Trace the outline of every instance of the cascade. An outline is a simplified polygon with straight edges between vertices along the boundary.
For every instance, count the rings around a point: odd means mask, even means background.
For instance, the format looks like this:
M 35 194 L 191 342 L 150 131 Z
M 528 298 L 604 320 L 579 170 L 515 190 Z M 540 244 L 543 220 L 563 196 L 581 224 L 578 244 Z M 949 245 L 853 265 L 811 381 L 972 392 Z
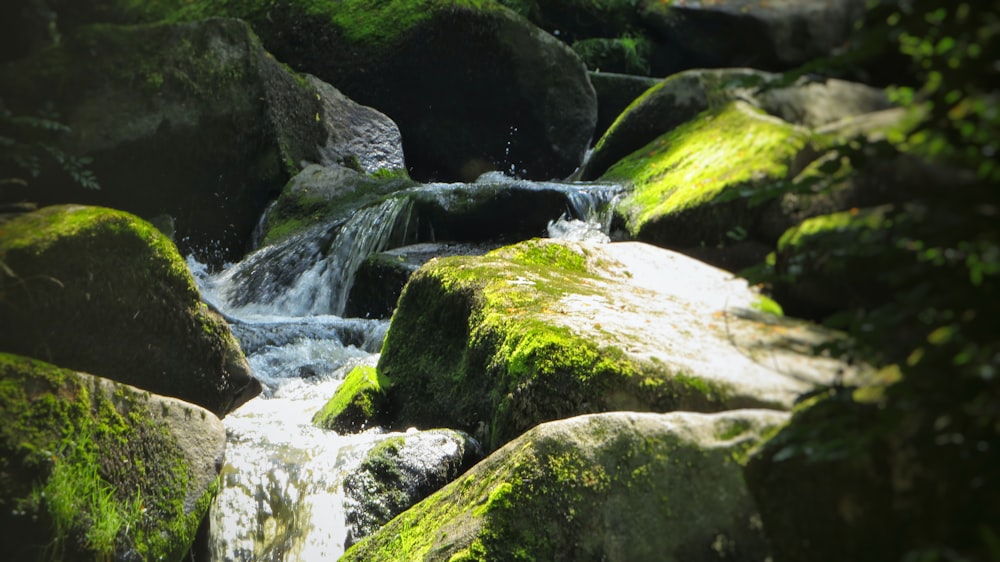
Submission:
M 487 178 L 475 184 L 431 184 L 407 190 L 343 219 L 330 221 L 250 254 L 242 261 L 214 274 L 190 257 L 188 263 L 200 287 L 203 299 L 226 317 L 264 391 L 225 418 L 227 449 L 221 488 L 210 510 L 209 552 L 213 561 L 271 560 L 304 561 L 335 560 L 343 553 L 348 531 L 344 510 L 343 479 L 359 465 L 368 449 L 391 434 L 379 428 L 344 436 L 312 426 L 311 418 L 333 394 L 350 369 L 359 364 L 375 365 L 389 321 L 341 317 L 356 271 L 366 257 L 409 238 L 415 196 L 440 199 L 443 209 L 466 200 L 466 194 L 509 187 L 525 190 L 545 190 L 563 192 L 568 203 L 564 215 L 551 217 L 549 235 L 586 238 L 596 232 L 606 240 L 610 204 L 617 187 Z

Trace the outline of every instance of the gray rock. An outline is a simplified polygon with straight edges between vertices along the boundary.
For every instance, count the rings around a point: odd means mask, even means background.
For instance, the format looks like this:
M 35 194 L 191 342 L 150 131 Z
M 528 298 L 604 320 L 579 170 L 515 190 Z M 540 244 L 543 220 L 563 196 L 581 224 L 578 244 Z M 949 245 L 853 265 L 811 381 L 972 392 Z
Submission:
M 659 84 L 661 80 L 654 78 L 606 72 L 590 72 L 589 76 L 598 98 L 598 117 L 594 137 L 600 139 L 612 124 L 631 103 L 647 90 Z
M 575 417 L 539 425 L 485 459 L 455 481 L 407 511 L 346 552 L 342 560 L 511 560 L 515 559 L 601 561 L 661 560 L 667 562 L 692 562 L 734 560 L 765 560 L 770 554 L 757 509 L 743 479 L 742 468 L 748 450 L 787 419 L 786 413 L 756 410 L 739 410 L 711 415 L 683 412 L 664 414 L 618 412 Z
M 812 59 L 829 54 L 845 45 L 857 19 L 863 15 L 866 5 L 864 0 L 844 0 L 837 2 L 822 0 L 774 0 L 766 2 L 755 0 L 727 0 L 716 2 L 665 3 L 658 0 L 640 0 L 637 8 L 645 25 L 652 29 L 659 40 L 672 46 L 680 53 L 677 59 L 685 62 L 682 68 L 746 66 L 768 70 L 788 69 Z
M 348 547 L 374 532 L 387 522 L 456 478 L 482 458 L 481 448 L 475 440 L 462 432 L 444 429 L 413 431 L 381 440 L 366 456 L 357 470 L 348 475 L 344 481 L 346 516 L 348 527 L 346 543 Z

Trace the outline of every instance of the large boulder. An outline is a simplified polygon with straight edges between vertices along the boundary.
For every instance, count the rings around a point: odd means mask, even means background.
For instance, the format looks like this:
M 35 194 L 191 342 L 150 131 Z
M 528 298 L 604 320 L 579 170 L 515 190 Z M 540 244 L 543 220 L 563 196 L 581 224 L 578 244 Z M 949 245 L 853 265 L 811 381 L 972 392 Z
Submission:
M 330 136 L 324 125 L 325 107 L 313 83 L 301 79 L 269 55 L 244 21 L 216 19 L 192 23 L 86 27 L 64 37 L 57 46 L 0 67 L 0 87 L 8 110 L 15 116 L 48 118 L 68 129 L 61 132 L 38 126 L 17 128 L 11 135 L 22 149 L 39 142 L 55 146 L 62 165 L 48 164 L 48 152 L 40 151 L 36 169 L 10 168 L 8 159 L 1 159 L 0 177 L 27 177 L 27 187 L 5 181 L 0 194 L 2 203 L 27 199 L 43 204 L 76 202 L 120 208 L 147 217 L 168 213 L 175 219 L 178 243 L 187 251 L 196 250 L 202 259 L 220 262 L 242 256 L 256 222 L 267 203 L 304 161 L 322 162 L 321 148 Z M 93 187 L 84 171 L 94 173 L 99 189 L 85 189 L 80 183 Z
M 221 417 L 260 392 L 260 384 L 254 379 L 244 356 L 225 321 L 204 305 L 186 264 L 173 244 L 151 225 L 127 213 L 96 207 L 54 205 L 0 224 L 0 261 L 4 265 L 0 283 L 0 304 L 5 326 L 0 332 L 0 350 L 36 358 L 198 404 Z
M 219 419 L 206 409 L 171 398 L 154 395 L 136 388 L 15 355 L 0 353 L 0 516 L 0 536 L 7 560 L 180 560 L 187 553 L 215 492 L 225 446 L 225 430 Z
M 789 69 L 815 58 L 825 56 L 845 47 L 856 22 L 865 14 L 866 0 L 844 0 L 837 2 L 822 0 L 774 0 L 766 2 L 755 0 L 726 0 L 706 2 L 639 0 L 637 8 L 643 23 L 653 31 L 652 35 L 678 53 L 676 58 L 683 66 L 677 69 L 707 67 L 746 66 L 768 70 Z
M 598 101 L 598 116 L 594 136 L 600 139 L 627 107 L 649 89 L 659 84 L 660 80 L 653 78 L 601 71 L 588 73 L 595 90 Z M 584 169 L 590 168 L 586 163 Z
M 742 407 L 789 408 L 799 395 L 851 372 L 840 362 L 814 357 L 811 349 L 837 336 L 807 324 L 756 311 L 776 309 L 775 305 L 730 274 L 673 252 L 640 243 L 588 244 L 536 239 L 479 256 L 433 259 L 409 280 L 393 317 L 377 368 L 390 382 L 391 421 L 401 427 L 453 427 L 472 433 L 491 451 L 538 423 L 584 413 L 619 410 L 662 411 L 682 410 L 715 411 Z
M 478 443 L 465 433 L 447 429 L 436 429 L 425 431 L 411 431 L 384 439 L 368 452 L 359 467 L 348 474 L 344 481 L 346 519 L 348 524 L 348 534 L 344 545 L 348 547 L 374 532 L 390 520 L 459 476 L 482 458 L 482 452 Z
M 345 553 L 343 560 L 567 560 L 606 561 L 661 560 L 667 562 L 687 562 L 767 559 L 769 550 L 754 502 L 746 487 L 741 470 L 749 448 L 786 419 L 786 414 L 772 411 L 742 410 L 710 415 L 685 412 L 666 414 L 619 412 L 576 417 L 540 425 L 482 461 L 463 476 L 399 516 Z

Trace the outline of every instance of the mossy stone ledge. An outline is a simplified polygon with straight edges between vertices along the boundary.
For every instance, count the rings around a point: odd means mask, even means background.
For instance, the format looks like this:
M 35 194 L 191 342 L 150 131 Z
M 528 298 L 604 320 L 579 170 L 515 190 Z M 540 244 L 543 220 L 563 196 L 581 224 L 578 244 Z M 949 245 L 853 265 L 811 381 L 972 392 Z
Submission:
M 0 306 L 5 328 L 0 334 L 0 350 L 43 360 L 198 404 L 222 416 L 259 393 L 261 388 L 225 321 L 200 301 L 196 285 L 174 244 L 147 222 L 125 212 L 98 207 L 67 205 L 47 207 L 0 224 L 0 260 L 5 266 L 0 278 Z
M 733 275 L 673 252 L 639 243 L 595 245 L 536 239 L 472 257 L 451 257 L 432 260 L 415 273 L 401 295 L 378 365 L 378 372 L 392 380 L 390 424 L 400 427 L 451 427 L 471 433 L 492 451 L 537 423 L 585 413 L 618 410 L 663 411 L 679 410 L 714 411 L 743 407 L 789 408 L 798 395 L 831 378 L 846 366 L 801 350 L 839 336 L 812 325 L 760 312 L 769 302 Z
M 175 399 L 153 395 L 139 389 L 12 354 L 0 353 L 0 536 L 8 561 L 129 559 L 179 561 L 187 553 L 218 486 L 217 478 L 225 446 L 225 431 L 219 419 L 206 409 Z
M 313 423 L 319 427 L 334 430 L 342 434 L 353 433 L 379 424 L 385 412 L 385 395 L 392 383 L 378 372 L 373 366 L 362 365 L 354 368 L 349 372 L 333 396 L 313 418 Z

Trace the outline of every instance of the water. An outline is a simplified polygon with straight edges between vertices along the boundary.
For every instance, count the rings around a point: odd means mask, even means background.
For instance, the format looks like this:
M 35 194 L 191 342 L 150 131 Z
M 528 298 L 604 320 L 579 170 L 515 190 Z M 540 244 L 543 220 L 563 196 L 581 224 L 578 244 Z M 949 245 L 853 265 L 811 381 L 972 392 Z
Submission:
M 561 215 L 548 218 L 549 235 L 591 240 L 606 240 L 614 187 L 579 184 L 532 183 L 489 174 L 474 184 L 433 184 L 408 190 L 348 217 L 317 226 L 276 245 L 264 248 L 215 274 L 189 257 L 189 264 L 206 301 L 226 317 L 264 391 L 222 420 L 227 430 L 227 449 L 221 489 L 211 509 L 209 548 L 212 560 L 310 561 L 335 560 L 343 553 L 348 531 L 344 513 L 343 481 L 374 444 L 392 434 L 378 428 L 347 436 L 312 426 L 312 417 L 334 393 L 350 369 L 359 364 L 375 365 L 389 321 L 341 318 L 355 273 L 365 258 L 394 244 L 423 241 L 413 235 L 422 218 L 414 212 L 415 202 L 428 201 L 447 212 L 454 206 L 468 205 L 470 194 L 500 193 L 507 189 L 526 191 L 554 191 L 564 194 L 566 203 Z

